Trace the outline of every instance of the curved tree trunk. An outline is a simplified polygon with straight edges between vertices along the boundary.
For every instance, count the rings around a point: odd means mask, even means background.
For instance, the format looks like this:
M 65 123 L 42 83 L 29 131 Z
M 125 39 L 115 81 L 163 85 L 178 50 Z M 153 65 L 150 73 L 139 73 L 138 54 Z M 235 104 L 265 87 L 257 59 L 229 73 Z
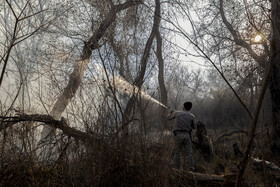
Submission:
M 89 57 L 88 59 L 77 62 L 74 67 L 73 71 L 70 76 L 69 81 L 63 92 L 59 97 L 53 108 L 50 113 L 51 116 L 58 120 L 69 103 L 74 96 L 76 92 L 82 81 L 83 76 L 87 66 L 89 62 Z M 41 137 L 40 141 L 41 143 L 44 139 L 44 142 L 48 142 L 54 134 L 55 133 L 55 129 L 50 127 L 51 126 L 44 126 L 42 131 L 41 133 Z
M 145 47 L 144 52 L 141 59 L 141 65 L 140 70 L 137 75 L 137 76 L 134 81 L 134 85 L 138 88 L 140 89 L 143 83 L 144 76 L 146 71 L 147 62 L 150 54 L 150 50 L 152 46 L 153 40 L 156 34 L 157 28 L 160 22 L 160 16 L 159 18 L 160 11 L 160 7 L 158 6 L 156 6 L 154 16 L 154 20 L 152 30 L 150 35 L 146 43 Z M 134 93 L 133 95 L 129 100 L 124 111 L 123 119 L 122 120 L 122 133 L 125 139 L 130 131 L 128 129 L 131 116 L 131 113 L 135 104 L 137 98 L 136 97 Z
M 139 4 L 143 1 L 139 0 L 129 0 L 124 3 L 117 5 L 113 5 L 107 15 L 98 28 L 89 39 L 89 40 L 85 42 L 83 53 L 80 60 L 75 64 L 73 71 L 70 76 L 69 81 L 66 87 L 62 93 L 58 98 L 51 112 L 51 114 L 55 119 L 59 119 L 67 106 L 71 100 L 74 96 L 81 83 L 87 66 L 91 59 L 92 51 L 98 48 L 98 43 L 106 31 L 115 20 L 117 16 L 117 13 L 123 10 Z M 40 143 L 44 140 L 44 142 L 48 142 L 54 133 L 55 129 L 44 125 L 41 135 Z
M 168 104 L 167 103 L 167 92 L 164 81 L 164 63 L 162 53 L 162 38 L 160 34 L 160 30 L 159 30 L 161 18 L 160 17 L 161 12 L 160 7 L 160 0 L 156 0 L 156 7 L 158 7 L 157 10 L 156 14 L 158 15 L 159 22 L 157 26 L 156 32 L 157 48 L 156 55 L 157 55 L 159 71 L 158 75 L 158 79 L 160 92 L 160 102 L 164 105 Z M 158 106 L 160 107 L 160 120 L 161 126 L 164 130 L 166 127 L 167 122 L 166 113 L 166 108 L 162 106 Z

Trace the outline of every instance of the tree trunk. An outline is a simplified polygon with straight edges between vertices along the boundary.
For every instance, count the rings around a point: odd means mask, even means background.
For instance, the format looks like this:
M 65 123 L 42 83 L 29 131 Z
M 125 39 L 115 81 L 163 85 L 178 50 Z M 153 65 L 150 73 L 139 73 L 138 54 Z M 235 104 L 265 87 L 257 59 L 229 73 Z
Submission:
M 265 93 L 267 89 L 268 85 L 270 81 L 273 68 L 275 62 L 273 58 L 271 58 L 271 60 L 269 63 L 265 77 L 263 83 L 256 107 L 255 111 L 254 112 L 253 118 L 251 121 L 250 126 L 251 128 L 249 136 L 245 153 L 242 159 L 239 164 L 239 168 L 238 174 L 236 180 L 236 187 L 241 186 L 243 186 L 242 181 L 243 175 L 245 171 L 248 162 L 248 158 L 249 158 L 251 154 L 251 150 L 254 138 L 260 111 L 263 101 Z
M 271 78 L 270 83 L 270 89 L 272 106 L 273 128 L 273 150 L 280 154 L 280 52 L 279 54 L 280 48 L 280 19 L 279 21 L 280 15 L 280 4 L 279 0 L 272 0 L 271 3 L 271 8 L 272 30 L 271 51 L 271 57 L 274 62 L 274 64 Z
M 137 75 L 137 76 L 134 81 L 134 85 L 138 88 L 141 89 L 141 87 L 143 83 L 144 76 L 146 71 L 147 62 L 150 54 L 150 50 L 152 46 L 153 40 L 155 36 L 157 27 L 158 24 L 159 26 L 160 18 L 158 12 L 160 13 L 159 8 L 161 7 L 156 6 L 155 10 L 154 19 L 152 30 L 150 35 L 146 43 L 145 47 L 144 52 L 141 59 L 141 65 L 140 70 Z M 131 116 L 131 113 L 137 99 L 135 95 L 133 93 L 133 95 L 129 100 L 124 111 L 124 113 L 122 121 L 122 133 L 124 138 L 126 139 L 127 135 L 128 137 L 129 129 L 129 124 Z
M 86 68 L 89 62 L 89 58 L 85 60 L 77 62 L 70 76 L 69 81 L 63 92 L 59 97 L 52 110 L 49 114 L 58 120 L 69 103 L 74 96 L 76 92 L 82 81 L 83 76 Z M 54 134 L 55 133 L 55 129 L 49 126 L 44 126 L 42 131 L 41 134 L 41 140 L 39 141 L 45 140 L 43 141 L 48 142 Z
M 156 14 L 158 15 L 159 22 L 157 26 L 156 32 L 157 48 L 156 55 L 157 55 L 159 71 L 158 75 L 158 79 L 160 92 L 160 102 L 164 105 L 168 104 L 167 103 L 167 92 L 164 81 L 164 63 L 162 55 L 162 38 L 160 34 L 159 28 L 160 24 L 160 13 L 161 15 L 160 6 L 160 0 L 156 0 L 156 7 L 159 7 L 155 10 L 157 10 Z M 162 106 L 159 106 L 160 112 L 160 120 L 161 126 L 164 130 L 166 127 L 167 122 L 166 115 L 166 108 Z
M 272 114 L 273 132 L 273 140 L 272 151 L 275 152 L 280 153 L 280 111 L 280 82 L 279 67 L 276 66 L 278 65 L 274 65 L 271 80 L 270 84 L 270 88 L 272 107 Z

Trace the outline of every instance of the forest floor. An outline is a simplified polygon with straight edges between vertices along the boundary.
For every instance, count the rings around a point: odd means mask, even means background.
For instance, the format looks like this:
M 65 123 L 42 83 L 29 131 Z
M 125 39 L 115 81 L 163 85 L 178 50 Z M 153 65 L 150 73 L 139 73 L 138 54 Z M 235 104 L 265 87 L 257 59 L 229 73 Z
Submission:
M 160 138 L 153 142 L 149 141 L 141 136 L 134 136 L 130 138 L 129 143 L 119 143 L 114 139 L 108 140 L 103 144 L 98 143 L 85 146 L 76 143 L 68 144 L 66 148 L 60 150 L 60 155 L 55 161 L 49 162 L 40 162 L 30 153 L 15 153 L 15 151 L 6 152 L 1 154 L 0 182 L 0 186 L 106 186 L 234 186 L 235 176 L 238 170 L 238 164 L 241 158 L 234 155 L 233 144 L 236 142 L 243 153 L 246 141 L 246 135 L 237 133 L 233 135 L 224 137 L 221 141 L 215 142 L 217 135 L 209 133 L 209 137 L 213 140 L 213 156 L 209 159 L 205 159 L 199 150 L 194 149 L 194 157 L 196 165 L 196 169 L 194 173 L 187 171 L 187 163 L 183 162 L 183 167 L 179 170 L 173 169 L 172 156 L 172 149 L 173 145 L 172 136 L 168 135 Z M 279 171 L 275 171 L 265 167 L 255 166 L 250 159 L 244 177 L 244 186 L 276 186 L 280 184 L 280 176 Z M 280 164 L 279 156 L 273 155 L 270 151 L 268 138 L 259 136 L 255 139 L 252 157 L 267 160 L 274 163 L 279 166 Z M 223 181 L 219 180 L 224 176 Z

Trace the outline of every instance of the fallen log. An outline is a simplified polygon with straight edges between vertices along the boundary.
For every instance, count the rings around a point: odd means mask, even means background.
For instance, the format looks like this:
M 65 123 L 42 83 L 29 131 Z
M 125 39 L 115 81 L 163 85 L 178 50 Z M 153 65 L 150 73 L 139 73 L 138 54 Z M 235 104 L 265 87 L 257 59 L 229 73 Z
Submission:
M 251 157 L 251 158 L 253 162 L 253 164 L 257 169 L 262 170 L 264 166 L 269 169 L 273 171 L 276 171 L 280 172 L 280 168 L 275 164 L 271 162 L 264 160 L 262 160 L 258 158 Z
M 95 136 L 93 136 L 89 133 L 84 132 L 71 127 L 70 126 L 67 121 L 64 117 L 61 117 L 61 120 L 57 120 L 53 118 L 53 117 L 49 115 L 35 114 L 30 115 L 26 114 L 18 114 L 17 116 L 7 117 L 0 116 L 1 121 L 0 124 L 0 131 L 1 131 L 16 124 L 20 122 L 28 121 L 37 122 L 41 122 L 53 128 L 56 128 L 61 130 L 64 134 L 74 138 L 78 140 L 80 140 L 84 142 L 91 141 L 95 140 Z
M 184 184 L 192 185 L 197 186 L 195 185 L 202 186 L 206 185 L 209 186 L 234 186 L 236 178 L 236 174 L 232 173 L 233 174 L 218 175 L 210 174 L 195 172 L 185 171 L 179 170 L 174 169 L 174 172 L 172 176 L 171 177 L 171 181 L 176 181 L 177 183 Z
M 246 135 L 247 136 L 248 136 L 248 132 L 244 130 L 235 130 L 237 131 L 233 131 L 226 133 L 225 133 L 219 136 L 218 137 L 215 141 L 215 143 L 219 143 L 217 142 L 221 141 L 221 139 L 227 136 L 231 136 L 238 133 L 242 133 Z

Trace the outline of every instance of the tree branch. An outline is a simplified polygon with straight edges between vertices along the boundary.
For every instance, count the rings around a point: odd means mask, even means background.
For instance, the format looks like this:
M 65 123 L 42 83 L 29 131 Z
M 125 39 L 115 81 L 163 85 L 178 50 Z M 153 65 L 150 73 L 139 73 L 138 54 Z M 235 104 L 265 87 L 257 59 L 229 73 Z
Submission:
M 53 116 L 47 115 L 35 114 L 29 115 L 25 114 L 21 114 L 17 116 L 7 117 L 0 116 L 0 119 L 2 119 L 1 123 L 0 130 L 1 131 L 16 124 L 20 122 L 28 121 L 37 122 L 41 122 L 53 128 L 57 128 L 63 131 L 63 133 L 67 135 L 82 141 L 85 142 L 94 139 L 94 137 L 87 133 L 81 131 L 74 128 L 71 128 L 66 119 L 62 117 L 61 120 L 57 120 L 52 117 Z
M 115 20 L 118 12 L 128 8 L 142 3 L 142 0 L 130 0 L 122 4 L 112 6 L 109 12 L 106 16 L 106 17 L 100 25 L 99 27 L 89 40 L 85 42 L 85 45 L 83 51 L 82 58 L 80 59 L 84 60 L 89 59 L 93 50 L 97 49 L 99 45 L 98 46 L 98 42 L 104 34 L 105 32 L 109 27 Z
M 248 52 L 257 63 L 262 67 L 266 66 L 265 65 L 265 57 L 264 55 L 260 56 L 255 53 L 252 49 L 250 44 L 247 43 L 247 42 L 240 38 L 238 33 L 228 21 L 226 18 L 223 7 L 223 0 L 220 0 L 220 5 L 219 9 L 222 19 L 223 22 L 227 28 L 230 32 L 233 37 L 235 43 L 240 46 L 246 49 Z
M 222 134 L 219 136 L 218 137 L 215 141 L 215 143 L 219 142 L 221 139 L 227 136 L 230 136 L 237 133 L 242 133 L 248 136 L 248 132 L 244 130 L 236 130 L 234 131 L 230 131 L 232 132 Z
M 216 66 L 216 65 L 212 59 L 204 52 L 202 48 L 198 46 L 198 44 L 193 41 L 182 29 L 177 26 L 172 22 L 168 20 L 165 19 L 165 21 L 166 21 L 173 25 L 179 32 L 180 33 L 192 44 L 201 52 L 206 59 L 210 62 L 220 75 L 226 83 L 230 88 L 236 97 L 244 108 L 248 114 L 250 118 L 251 119 L 252 119 L 252 115 L 245 103 L 244 103 L 235 90 L 226 78 L 222 71 Z

